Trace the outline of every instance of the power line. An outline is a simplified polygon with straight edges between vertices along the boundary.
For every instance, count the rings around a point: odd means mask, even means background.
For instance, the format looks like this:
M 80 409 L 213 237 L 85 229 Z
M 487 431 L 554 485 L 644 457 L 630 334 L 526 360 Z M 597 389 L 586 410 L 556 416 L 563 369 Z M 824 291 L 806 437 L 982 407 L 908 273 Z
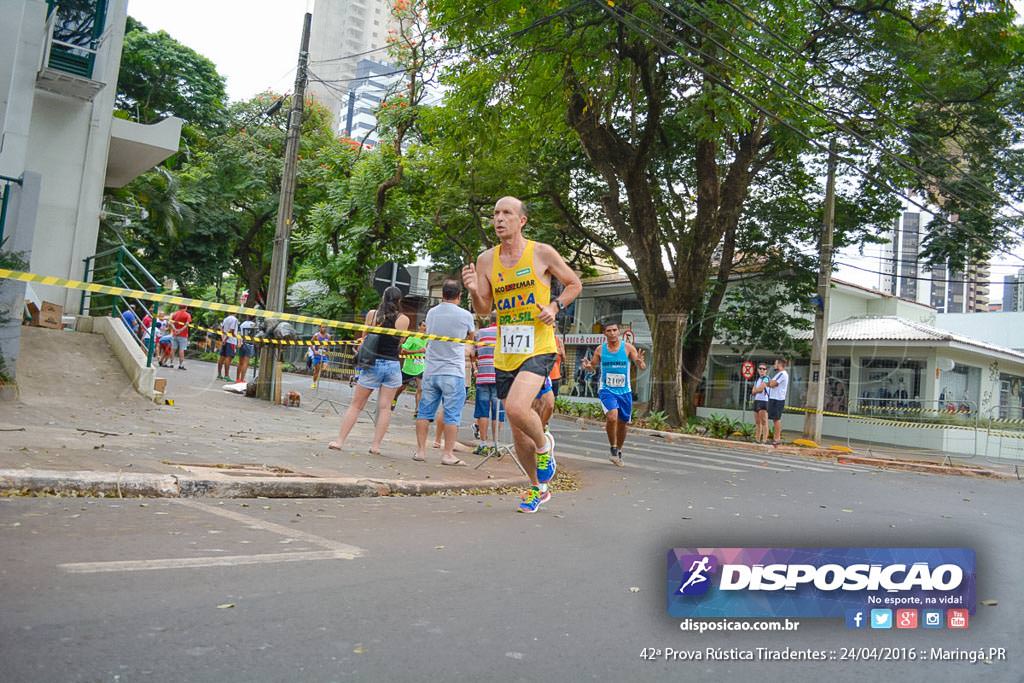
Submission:
M 927 138 L 904 127 L 871 100 L 861 87 L 856 84 L 850 85 L 838 75 L 836 71 L 808 55 L 809 60 L 820 67 L 823 75 L 837 85 L 854 93 L 880 117 L 893 125 L 899 130 L 919 142 L 929 142 Z M 970 181 L 973 188 L 982 192 L 1023 217 L 1024 212 L 1013 206 L 993 189 L 986 186 L 974 174 L 966 173 L 945 156 L 929 155 L 926 160 L 938 161 Z M 786 50 L 798 57 L 802 57 L 803 53 L 764 22 L 751 14 L 732 0 L 722 0 L 749 21 L 759 26 Z M 764 34 L 747 29 L 747 34 L 753 38 L 762 38 Z M 718 24 L 699 8 L 694 8 L 699 12 L 711 23 L 721 28 Z M 830 16 L 826 8 L 815 2 L 824 15 Z M 944 104 L 933 94 L 932 101 L 940 105 Z M 915 82 L 912 76 L 908 74 L 908 78 Z M 864 45 L 866 41 L 857 41 Z M 753 51 L 760 56 L 766 56 Z
M 862 271 L 894 278 L 895 279 L 920 280 L 939 283 L 962 284 L 991 284 L 987 281 L 978 279 L 969 280 L 940 278 L 934 278 L 926 276 L 915 276 L 892 273 L 870 269 L 845 262 L 836 260 L 835 265 L 851 268 Z
M 849 126 L 830 117 L 828 111 L 820 105 L 809 100 L 790 86 L 779 80 L 728 47 L 667 7 L 654 0 L 649 0 L 650 4 L 665 12 L 725 52 L 738 60 L 763 78 L 770 84 L 774 84 L 792 95 L 808 111 L 817 113 L 834 126 L 863 144 L 871 147 L 895 161 L 898 165 L 927 182 L 930 175 L 919 167 L 905 160 L 899 155 L 889 150 L 879 143 L 862 135 Z M 947 196 L 959 199 L 967 206 L 985 214 L 985 210 L 978 207 L 959 194 L 946 192 Z M 696 52 L 725 66 L 721 60 L 691 45 Z M 705 19 L 720 31 L 726 29 L 705 14 Z M 779 68 L 798 80 L 799 75 L 781 64 Z M 645 21 L 636 15 L 630 14 L 639 21 Z M 744 42 L 737 40 L 736 44 L 746 46 Z M 622 13 L 629 13 L 623 8 Z
M 709 80 L 739 98 L 764 115 L 771 118 L 790 130 L 814 147 L 824 151 L 824 146 L 785 118 L 767 109 L 749 96 L 739 91 L 733 86 L 694 62 L 685 55 L 678 52 L 662 40 L 653 35 L 642 27 L 628 21 L 627 17 L 634 19 L 671 36 L 673 40 L 679 42 L 678 37 L 623 9 L 605 5 L 599 0 L 593 0 L 602 10 L 610 13 L 615 20 L 632 30 L 645 35 L 669 53 L 675 55 L 696 71 L 702 74 Z M 905 199 L 909 203 L 928 213 L 932 213 L 929 209 L 902 192 L 888 181 L 884 182 L 874 178 L 872 174 L 859 168 L 852 160 L 843 159 L 852 169 L 863 175 L 866 180 Z M 725 66 L 719 59 L 694 47 L 694 51 L 706 58 Z M 965 235 L 981 242 L 985 247 L 992 247 L 975 235 Z M 953 225 L 950 221 L 940 216 L 934 216 L 948 225 Z M 1015 256 L 1004 249 L 996 248 L 996 250 Z M 831 123 L 836 123 L 825 117 Z

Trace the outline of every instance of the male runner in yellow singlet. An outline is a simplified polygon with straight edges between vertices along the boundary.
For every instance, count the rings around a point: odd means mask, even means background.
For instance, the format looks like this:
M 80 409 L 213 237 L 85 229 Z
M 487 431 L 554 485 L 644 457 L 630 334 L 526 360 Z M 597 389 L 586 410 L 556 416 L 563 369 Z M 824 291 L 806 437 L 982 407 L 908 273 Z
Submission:
M 515 197 L 504 197 L 495 204 L 493 222 L 499 245 L 479 254 L 475 265 L 464 266 L 462 273 L 464 285 L 470 293 L 476 313 L 484 317 L 496 308 L 498 332 L 494 358 L 497 394 L 504 402 L 518 457 L 533 485 L 523 496 L 518 508 L 520 512 L 533 513 L 551 496 L 546 491 L 546 484 L 554 477 L 556 466 L 540 417 L 531 406 L 551 370 L 557 353 L 554 331 L 555 316 L 581 294 L 581 281 L 552 246 L 525 239 L 522 233 L 528 218 L 525 204 Z M 553 276 L 565 286 L 557 299 L 551 300 L 550 285 Z

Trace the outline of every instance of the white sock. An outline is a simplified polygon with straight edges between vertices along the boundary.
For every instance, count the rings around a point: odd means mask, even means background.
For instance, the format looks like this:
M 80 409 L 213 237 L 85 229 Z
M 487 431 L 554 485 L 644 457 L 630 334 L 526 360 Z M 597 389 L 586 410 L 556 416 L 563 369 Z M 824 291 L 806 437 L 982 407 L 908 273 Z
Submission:
M 539 490 L 543 493 L 547 491 L 548 489 L 548 484 L 544 483 L 538 485 Z

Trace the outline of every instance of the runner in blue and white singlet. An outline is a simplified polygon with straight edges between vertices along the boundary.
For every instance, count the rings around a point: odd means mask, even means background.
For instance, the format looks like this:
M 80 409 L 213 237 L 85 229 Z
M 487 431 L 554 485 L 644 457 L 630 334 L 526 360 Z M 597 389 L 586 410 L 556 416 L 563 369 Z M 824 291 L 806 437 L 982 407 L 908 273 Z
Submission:
M 622 448 L 625 438 L 627 425 L 631 420 L 632 406 L 631 363 L 636 363 L 639 369 L 644 370 L 646 366 L 643 352 L 636 349 L 633 345 L 621 340 L 618 324 L 613 322 L 605 324 L 604 333 L 607 341 L 596 349 L 592 359 L 583 363 L 585 369 L 592 370 L 596 367 L 600 367 L 600 375 L 598 396 L 606 416 L 606 431 L 609 440 L 611 455 L 610 460 L 615 465 L 622 466 Z

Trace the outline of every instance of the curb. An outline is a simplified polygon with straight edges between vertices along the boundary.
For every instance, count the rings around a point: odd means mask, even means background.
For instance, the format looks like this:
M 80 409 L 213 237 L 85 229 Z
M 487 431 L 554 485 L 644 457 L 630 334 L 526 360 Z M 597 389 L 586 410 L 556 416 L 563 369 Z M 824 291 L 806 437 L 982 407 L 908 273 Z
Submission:
M 1013 481 L 1017 479 L 1014 475 L 980 467 L 965 465 L 944 465 L 926 461 L 882 458 L 841 453 L 824 448 L 813 449 L 794 446 L 782 446 L 772 448 L 772 452 L 811 458 L 820 460 L 825 459 L 839 463 L 863 464 L 880 468 L 931 474 L 966 476 Z M 700 435 L 661 431 L 645 428 L 630 428 L 630 432 L 663 439 L 669 443 L 688 440 L 721 445 L 754 453 L 766 453 L 764 446 L 747 442 L 718 439 Z M 604 423 L 586 418 L 563 418 L 574 420 L 578 425 L 580 420 L 598 427 Z
M 119 497 L 185 498 L 198 497 L 221 498 L 336 498 L 375 497 L 395 495 L 417 496 L 449 491 L 485 491 L 524 485 L 524 478 L 491 479 L 484 481 L 463 481 L 436 482 L 420 480 L 376 480 L 372 479 L 283 477 L 270 479 L 263 477 L 194 477 L 177 475 L 86 471 L 59 471 L 24 469 L 0 470 L 0 493 L 16 493 L 73 494 L 98 497 Z

